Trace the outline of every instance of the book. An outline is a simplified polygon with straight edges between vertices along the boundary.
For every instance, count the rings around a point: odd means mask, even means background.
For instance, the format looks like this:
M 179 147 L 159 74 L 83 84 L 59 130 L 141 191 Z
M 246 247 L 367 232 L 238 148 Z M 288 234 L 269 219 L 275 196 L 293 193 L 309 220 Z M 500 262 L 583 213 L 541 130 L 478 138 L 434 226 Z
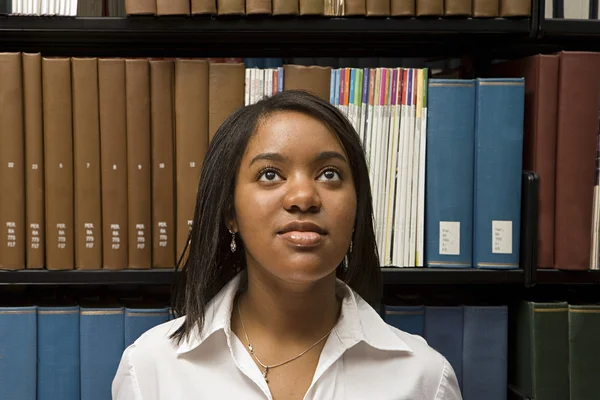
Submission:
M 524 106 L 524 78 L 477 78 L 476 85 L 475 141 L 474 165 L 473 238 L 473 263 L 476 268 L 507 269 L 519 268 L 520 246 L 520 220 L 522 169 Z

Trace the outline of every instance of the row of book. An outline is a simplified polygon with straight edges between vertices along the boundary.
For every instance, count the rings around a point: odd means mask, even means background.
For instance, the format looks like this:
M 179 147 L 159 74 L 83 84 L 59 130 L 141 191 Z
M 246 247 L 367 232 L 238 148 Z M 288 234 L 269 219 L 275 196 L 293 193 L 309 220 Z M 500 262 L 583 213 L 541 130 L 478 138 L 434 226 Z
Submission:
M 0 267 L 4 269 L 40 268 L 75 269 L 172 268 L 184 248 L 192 221 L 196 190 L 204 154 L 217 127 L 235 109 L 281 90 L 304 89 L 332 102 L 352 121 L 363 143 L 369 166 L 374 205 L 376 236 L 383 264 L 404 267 L 453 267 L 518 268 L 519 250 L 523 96 L 523 79 L 465 80 L 427 80 L 427 69 L 397 68 L 336 69 L 287 65 L 267 69 L 247 68 L 241 63 L 210 63 L 205 60 L 178 60 L 43 58 L 38 54 L 1 54 L 0 96 L 7 105 L 0 112 L 5 131 L 0 138 L 0 161 L 4 167 L 0 171 L 0 221 L 7 238 L 0 249 Z
M 531 0 L 525 0 L 346 0 L 190 0 L 0 0 L 0 13 L 22 15 L 105 16 L 144 15 L 200 15 L 204 14 L 219 15 L 302 15 L 331 16 L 408 17 L 416 16 L 421 17 L 470 17 L 483 18 L 506 17 L 527 17 L 531 15 Z
M 555 54 L 537 55 L 493 64 L 489 76 L 524 77 L 526 88 L 524 135 L 523 169 L 537 172 L 539 180 L 537 264 L 539 268 L 552 268 L 564 270 L 586 270 L 598 268 L 598 252 L 600 221 L 600 202 L 596 201 L 600 176 L 597 167 L 600 91 L 600 53 L 563 51 Z
M 63 307 L 50 306 L 0 307 L 0 346 L 2 353 L 0 360 L 0 385 L 3 389 L 2 398 L 8 400 L 106 400 L 111 398 L 111 386 L 124 350 L 146 331 L 173 318 L 169 308 L 128 308 L 120 306 L 97 307 L 79 304 Z
M 382 316 L 387 323 L 403 331 L 423 337 L 429 345 L 442 354 L 447 359 L 454 369 L 464 400 L 506 400 L 508 383 L 508 339 L 509 313 L 507 305 L 491 306 L 459 305 L 453 306 L 396 305 L 382 305 Z
M 544 15 L 546 19 L 568 19 L 599 20 L 599 11 L 600 1 L 596 0 L 545 0 L 545 4 Z

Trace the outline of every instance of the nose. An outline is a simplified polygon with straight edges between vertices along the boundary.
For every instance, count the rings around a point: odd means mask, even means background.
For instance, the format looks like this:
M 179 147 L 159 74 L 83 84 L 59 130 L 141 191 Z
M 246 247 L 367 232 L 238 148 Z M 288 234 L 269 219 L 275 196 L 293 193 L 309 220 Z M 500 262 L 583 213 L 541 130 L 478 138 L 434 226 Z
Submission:
M 319 212 L 322 206 L 321 198 L 318 191 L 317 184 L 311 177 L 303 176 L 297 176 L 293 177 L 288 177 L 287 184 L 287 191 L 284 200 L 284 208 L 290 212 Z

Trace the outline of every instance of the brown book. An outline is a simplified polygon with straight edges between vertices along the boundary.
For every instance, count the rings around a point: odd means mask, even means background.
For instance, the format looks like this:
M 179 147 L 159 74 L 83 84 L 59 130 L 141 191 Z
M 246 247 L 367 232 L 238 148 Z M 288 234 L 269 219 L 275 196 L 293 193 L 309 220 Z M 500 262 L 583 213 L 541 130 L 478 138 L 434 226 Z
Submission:
M 0 137 L 0 228 L 2 233 L 0 237 L 0 269 L 16 270 L 25 268 L 25 198 L 24 159 L 23 97 L 22 84 L 22 62 L 20 53 L 0 53 L 0 119 L 2 126 Z
M 103 17 L 103 0 L 80 0 L 77 5 L 77 16 L 94 17 Z
M 553 268 L 554 264 L 555 200 L 557 122 L 558 92 L 559 60 L 558 55 L 539 55 L 516 60 L 500 63 L 493 66 L 493 75 L 499 77 L 525 77 L 525 110 L 524 133 L 523 169 L 536 171 L 539 177 L 538 226 L 538 255 L 537 260 L 539 268 Z
M 346 0 L 344 6 L 344 14 L 342 15 L 349 16 L 366 16 L 366 0 Z
M 245 15 L 245 4 L 244 0 L 217 0 L 217 11 L 218 15 Z
M 261 14 L 264 15 L 272 15 L 272 8 L 271 0 L 246 0 L 246 14 L 251 15 Z
M 25 171 L 26 197 L 25 201 L 26 233 L 26 269 L 39 269 L 45 266 L 45 222 L 44 209 L 45 205 L 44 194 L 44 153 L 42 107 L 42 63 L 40 54 L 29 54 L 25 53 L 22 55 L 23 71 L 24 118 L 25 141 Z
M 207 61 L 199 60 L 177 60 L 175 67 L 176 152 L 177 228 L 177 259 L 183 254 L 193 220 L 201 168 L 208 145 L 209 65 Z
M 416 16 L 442 16 L 444 12 L 444 0 L 416 0 Z
M 46 268 L 50 270 L 67 270 L 74 269 L 74 195 L 72 117 L 71 77 L 70 58 L 43 58 L 42 66 L 43 96 L 44 151 L 45 171 Z
M 157 0 L 126 0 L 125 7 L 127 15 L 152 15 L 156 14 L 157 10 L 156 8 L 157 4 Z M 84 3 L 86 1 L 80 1 Z
M 210 63 L 209 68 L 209 140 L 211 140 L 222 123 L 236 110 L 244 106 L 245 94 L 245 68 L 243 63 Z
M 391 0 L 391 16 L 414 16 L 416 11 L 415 9 L 416 7 L 415 0 Z
M 151 232 L 152 223 L 151 196 L 151 139 L 150 116 L 150 72 L 148 60 L 143 59 L 137 60 L 126 60 L 126 99 L 127 121 L 127 176 L 128 198 L 128 268 L 135 269 L 144 269 L 151 268 L 152 257 Z
M 305 90 L 314 94 L 329 102 L 330 88 L 331 67 L 312 66 L 284 65 L 284 90 Z
M 299 15 L 299 0 L 273 0 L 272 4 L 273 10 L 273 15 Z
M 128 264 L 128 236 L 127 161 L 126 117 L 125 63 L 123 59 L 98 59 L 100 125 L 102 202 L 103 268 L 113 270 L 127 269 Z
M 156 0 L 156 14 L 160 16 L 173 15 L 190 15 L 190 5 L 189 0 Z
M 560 58 L 559 87 L 556 164 L 555 243 L 555 269 L 586 270 L 590 265 L 592 213 L 598 120 L 598 104 L 600 84 L 600 53 L 572 52 L 561 52 Z
M 102 239 L 100 161 L 100 129 L 98 95 L 98 63 L 96 58 L 71 58 L 72 76 L 73 130 L 74 164 L 74 195 L 75 213 L 74 217 L 75 235 L 75 265 L 77 269 L 102 269 Z
M 472 0 L 444 0 L 444 16 L 471 16 L 472 10 Z
M 499 0 L 473 0 L 472 16 L 478 18 L 491 18 L 498 17 L 499 13 Z
M 366 0 L 366 16 L 390 16 L 390 0 Z
M 324 0 L 299 0 L 299 15 L 324 15 Z
M 500 0 L 500 10 L 499 12 L 501 17 L 529 17 L 531 14 L 531 0 Z
M 152 264 L 153 268 L 174 268 L 175 264 L 175 203 L 174 162 L 174 63 L 170 60 L 151 60 L 151 121 L 152 173 L 152 241 L 153 247 Z
M 199 15 L 208 14 L 213 15 L 217 14 L 216 0 L 191 0 L 191 15 Z

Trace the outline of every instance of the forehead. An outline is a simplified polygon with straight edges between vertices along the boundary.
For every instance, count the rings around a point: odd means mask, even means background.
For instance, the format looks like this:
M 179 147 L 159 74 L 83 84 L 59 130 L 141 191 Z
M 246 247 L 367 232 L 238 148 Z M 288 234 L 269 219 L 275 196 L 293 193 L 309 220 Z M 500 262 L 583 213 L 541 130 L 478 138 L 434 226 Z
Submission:
M 293 111 L 283 111 L 272 114 L 260 122 L 255 133 L 249 141 L 244 158 L 251 158 L 258 153 L 272 152 L 283 153 L 289 157 L 296 157 L 309 156 L 325 151 L 335 151 L 346 154 L 337 135 L 322 122 L 312 117 L 302 113 Z

